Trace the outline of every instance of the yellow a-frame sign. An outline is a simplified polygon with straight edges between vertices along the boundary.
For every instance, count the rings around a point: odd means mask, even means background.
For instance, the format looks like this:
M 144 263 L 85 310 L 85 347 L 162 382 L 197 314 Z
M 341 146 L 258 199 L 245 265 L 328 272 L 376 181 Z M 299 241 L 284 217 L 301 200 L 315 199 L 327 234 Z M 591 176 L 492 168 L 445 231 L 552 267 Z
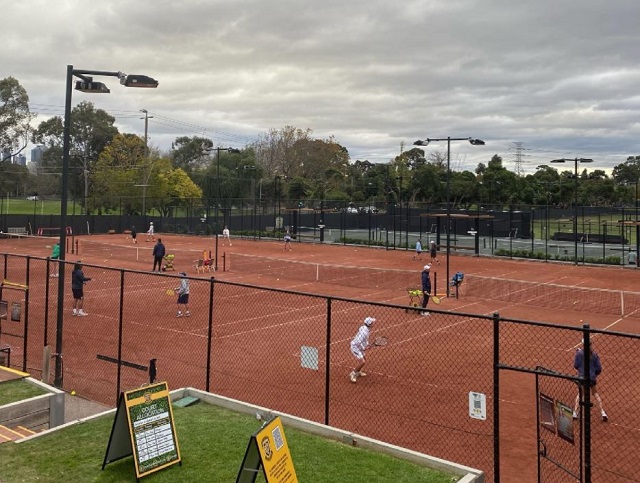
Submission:
M 298 483 L 293 463 L 289 450 L 280 417 L 275 417 L 264 424 L 258 432 L 251 436 L 237 479 L 235 483 L 254 483 L 261 466 L 267 483 Z

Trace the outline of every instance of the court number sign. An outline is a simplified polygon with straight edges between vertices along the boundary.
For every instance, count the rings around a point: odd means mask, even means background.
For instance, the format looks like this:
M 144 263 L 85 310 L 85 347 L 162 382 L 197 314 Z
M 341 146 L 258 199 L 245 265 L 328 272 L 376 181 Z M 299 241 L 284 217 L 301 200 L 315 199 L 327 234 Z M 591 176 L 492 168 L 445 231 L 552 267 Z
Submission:
M 137 479 L 181 461 L 177 437 L 175 431 L 171 402 L 167 382 L 161 382 L 121 394 L 111 434 L 102 469 L 109 463 L 128 456 L 133 455 Z

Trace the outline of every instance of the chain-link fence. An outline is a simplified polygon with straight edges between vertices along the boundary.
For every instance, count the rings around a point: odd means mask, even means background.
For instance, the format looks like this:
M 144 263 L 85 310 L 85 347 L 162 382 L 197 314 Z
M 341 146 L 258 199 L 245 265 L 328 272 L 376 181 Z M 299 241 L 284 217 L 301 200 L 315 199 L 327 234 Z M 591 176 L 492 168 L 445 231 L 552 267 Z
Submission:
M 414 202 L 404 203 L 379 202 L 362 208 L 328 201 L 306 200 L 301 208 L 299 199 L 287 203 L 254 205 L 253 200 L 229 199 L 220 209 L 208 214 L 204 211 L 200 200 L 190 200 L 189 206 L 172 208 L 168 216 L 134 215 L 118 210 L 110 214 L 68 214 L 69 233 L 76 235 L 111 232 L 121 234 L 135 226 L 141 234 L 153 220 L 158 233 L 209 235 L 221 234 L 224 225 L 230 229 L 233 236 L 246 238 L 281 237 L 288 229 L 296 242 L 312 242 L 368 245 L 396 249 L 414 250 L 419 239 L 425 249 L 432 240 L 441 251 L 537 259 L 639 266 L 640 226 L 637 208 L 613 207 L 579 207 L 476 205 L 465 208 L 456 205 L 447 212 L 445 205 Z M 0 216 L 0 231 L 19 229 L 30 234 L 58 236 L 60 229 L 58 215 L 40 215 L 30 214 Z
M 59 378 L 62 388 L 114 407 L 121 391 L 135 388 L 154 378 L 167 381 L 171 387 L 194 387 L 351 431 L 486 471 L 489 480 L 500 481 L 501 466 L 522 464 L 521 475 L 535 475 L 536 461 L 541 481 L 566 481 L 566 475 L 592 475 L 592 481 L 633 481 L 640 467 L 633 455 L 640 441 L 635 405 L 640 389 L 640 377 L 635 369 L 640 347 L 639 336 L 477 315 L 433 310 L 426 317 L 416 308 L 322 296 L 203 278 L 190 278 L 189 314 L 178 317 L 176 291 L 182 278 L 181 274 L 140 272 L 85 264 L 84 275 L 93 279 L 85 285 L 84 316 L 72 316 L 71 263 L 60 262 L 67 289 L 63 295 L 62 320 L 58 318 L 58 264 L 46 259 L 4 254 L 3 278 L 13 285 L 2 285 L 0 297 L 10 307 L 17 303 L 22 311 L 18 320 L 0 321 L 0 348 L 11 348 L 11 365 L 49 381 Z M 587 335 L 604 366 L 596 384 L 609 418 L 605 424 L 599 417 L 597 400 L 592 418 L 585 418 L 589 395 L 582 391 L 577 420 L 570 419 L 572 440 L 561 416 L 573 407 L 578 390 L 589 383 L 573 369 L 575 350 Z M 349 345 L 366 317 L 376 317 L 370 337 L 385 335 L 390 343 L 366 351 L 365 375 L 352 382 L 349 376 L 356 363 Z M 553 434 L 550 430 L 549 406 L 553 417 Z M 545 458 L 537 458 L 541 447 L 545 449 Z M 53 348 L 50 361 L 45 346 Z

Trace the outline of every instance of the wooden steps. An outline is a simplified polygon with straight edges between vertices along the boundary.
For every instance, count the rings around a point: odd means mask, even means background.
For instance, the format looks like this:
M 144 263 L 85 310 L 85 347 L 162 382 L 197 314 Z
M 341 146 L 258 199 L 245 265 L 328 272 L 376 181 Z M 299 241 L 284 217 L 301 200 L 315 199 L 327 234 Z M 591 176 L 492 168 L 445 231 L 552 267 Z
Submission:
M 19 440 L 32 435 L 37 433 L 23 426 L 17 426 L 13 428 L 5 427 L 7 426 L 0 425 L 0 444 L 7 442 Z

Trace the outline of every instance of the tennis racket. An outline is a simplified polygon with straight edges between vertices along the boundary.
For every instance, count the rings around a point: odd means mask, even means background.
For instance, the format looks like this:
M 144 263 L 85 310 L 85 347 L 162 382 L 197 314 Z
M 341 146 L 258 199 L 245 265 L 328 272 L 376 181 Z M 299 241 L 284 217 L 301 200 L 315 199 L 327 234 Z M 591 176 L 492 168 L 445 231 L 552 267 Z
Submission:
M 434 296 L 431 297 L 431 300 L 436 304 L 440 304 L 441 302 L 441 301 L 440 297 L 434 295 Z
M 165 293 L 167 294 L 165 295 L 171 296 L 175 295 L 175 293 L 173 289 L 167 289 Z
M 374 340 L 373 345 L 376 346 L 386 346 L 388 343 L 388 338 L 385 336 L 377 336 Z

